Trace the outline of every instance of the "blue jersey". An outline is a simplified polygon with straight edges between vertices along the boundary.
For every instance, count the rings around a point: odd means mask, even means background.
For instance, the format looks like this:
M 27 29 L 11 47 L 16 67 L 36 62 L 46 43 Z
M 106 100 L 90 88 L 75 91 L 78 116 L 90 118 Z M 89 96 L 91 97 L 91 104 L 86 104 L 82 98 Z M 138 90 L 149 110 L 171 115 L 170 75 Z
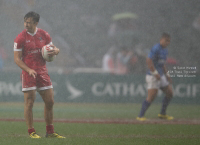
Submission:
M 159 44 L 161 43 L 159 43 L 155 45 L 151 48 L 151 50 L 148 55 L 148 58 L 152 59 L 155 69 L 157 70 L 161 77 L 164 73 L 163 67 L 166 61 L 168 53 L 168 50 L 165 48 L 161 48 L 163 47 Z M 147 72 L 147 74 L 151 74 L 149 69 Z

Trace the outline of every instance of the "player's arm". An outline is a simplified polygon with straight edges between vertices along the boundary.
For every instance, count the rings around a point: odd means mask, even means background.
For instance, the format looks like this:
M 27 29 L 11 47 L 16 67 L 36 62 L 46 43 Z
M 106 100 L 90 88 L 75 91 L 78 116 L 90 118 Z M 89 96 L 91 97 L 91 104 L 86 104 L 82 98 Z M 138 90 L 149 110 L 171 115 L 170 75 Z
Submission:
M 156 46 L 152 47 L 151 51 L 150 51 L 146 60 L 147 66 L 149 69 L 151 74 L 155 76 L 157 79 L 158 80 L 160 80 L 160 76 L 154 65 L 153 61 L 153 57 L 154 59 L 157 55 L 158 49 L 158 47 L 154 47 Z
M 52 40 L 50 36 L 46 31 L 45 34 L 44 32 L 47 42 L 47 44 L 51 45 L 53 48 L 52 50 L 48 50 L 48 55 L 51 56 L 58 55 L 60 51 L 60 49 L 55 46 L 52 42 Z
M 14 51 L 14 60 L 17 65 L 23 70 L 27 72 L 28 72 L 29 75 L 34 77 L 35 78 L 37 74 L 33 69 L 31 69 L 21 60 L 22 56 L 22 51 Z
M 160 76 L 158 72 L 155 68 L 155 67 L 151 58 L 147 57 L 146 61 L 147 65 L 147 66 L 149 69 L 152 75 L 154 75 L 159 81 L 160 77 Z
M 168 83 L 172 83 L 172 81 L 168 73 L 167 74 L 168 71 L 165 65 L 164 64 L 163 69 L 164 73 L 167 78 L 167 80 L 170 82 Z

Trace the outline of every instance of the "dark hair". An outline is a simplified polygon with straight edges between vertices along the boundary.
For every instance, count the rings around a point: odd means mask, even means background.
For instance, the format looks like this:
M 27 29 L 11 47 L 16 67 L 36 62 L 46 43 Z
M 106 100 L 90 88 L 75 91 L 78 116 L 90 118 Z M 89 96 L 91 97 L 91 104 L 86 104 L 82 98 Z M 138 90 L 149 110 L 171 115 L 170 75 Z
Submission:
M 162 34 L 161 38 L 170 38 L 170 34 L 169 34 L 165 32 L 163 33 Z
M 28 12 L 24 17 L 24 21 L 25 20 L 31 17 L 32 18 L 34 22 L 39 22 L 40 16 L 38 13 L 32 11 Z

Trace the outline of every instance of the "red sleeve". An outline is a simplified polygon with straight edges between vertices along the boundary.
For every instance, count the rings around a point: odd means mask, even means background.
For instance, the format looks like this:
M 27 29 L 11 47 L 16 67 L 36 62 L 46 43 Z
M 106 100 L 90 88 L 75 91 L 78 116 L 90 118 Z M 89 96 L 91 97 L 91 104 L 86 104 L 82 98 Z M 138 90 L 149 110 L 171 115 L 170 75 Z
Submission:
M 14 51 L 22 51 L 23 47 L 24 47 L 24 43 L 25 39 L 23 35 L 23 33 L 21 33 L 15 38 L 14 43 Z
M 46 44 L 50 44 L 48 43 L 52 42 L 52 40 L 48 32 L 44 31 L 45 36 L 46 40 Z

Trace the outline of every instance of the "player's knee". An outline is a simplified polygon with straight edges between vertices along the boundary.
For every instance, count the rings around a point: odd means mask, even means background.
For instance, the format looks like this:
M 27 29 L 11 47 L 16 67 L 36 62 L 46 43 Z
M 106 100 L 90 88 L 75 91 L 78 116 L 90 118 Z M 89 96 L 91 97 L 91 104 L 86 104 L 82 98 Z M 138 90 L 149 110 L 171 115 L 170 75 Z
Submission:
M 168 98 L 172 98 L 173 96 L 173 91 L 170 89 L 169 89 L 166 94 Z
M 53 100 L 49 100 L 45 102 L 46 108 L 48 109 L 52 109 L 54 104 L 54 100 L 52 99 Z
M 54 100 L 51 100 L 49 103 L 52 108 L 54 104 Z
M 155 97 L 147 97 L 146 101 L 150 103 L 152 103 L 154 101 Z
M 172 92 L 168 92 L 166 95 L 166 97 L 170 99 L 173 98 L 173 93 Z
M 151 103 L 152 102 L 153 102 L 157 95 L 157 92 L 149 92 L 146 100 Z
M 156 94 L 151 94 L 153 95 L 147 95 L 149 96 L 145 99 L 150 103 L 153 102 L 156 97 Z
M 34 101 L 32 100 L 28 100 L 28 102 L 27 100 L 25 104 L 27 109 L 32 109 L 33 107 Z
M 168 98 L 173 98 L 173 92 L 170 92 L 168 96 L 170 97 Z

